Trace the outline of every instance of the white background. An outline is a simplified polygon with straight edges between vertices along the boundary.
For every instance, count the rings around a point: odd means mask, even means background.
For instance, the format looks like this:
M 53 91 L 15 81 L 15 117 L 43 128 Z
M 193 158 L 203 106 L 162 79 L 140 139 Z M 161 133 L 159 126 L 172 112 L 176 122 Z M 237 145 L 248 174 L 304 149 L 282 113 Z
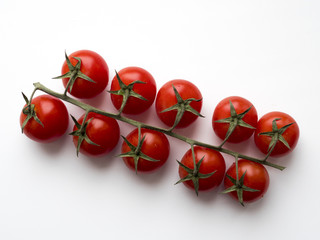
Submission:
M 319 162 L 319 137 L 320 19 L 320 1 L 276 0 L 245 0 L 150 1 L 144 0 L 126 1 L 122 0 L 106 1 L 44 1 L 0 0 L 0 31 L 1 121 L 0 206 L 0 239 L 9 240 L 18 239 L 184 239 L 315 239 L 319 234 L 317 219 L 320 213 Z M 77 157 L 71 138 L 67 135 L 57 142 L 45 145 L 33 142 L 20 133 L 19 116 L 24 102 L 21 91 L 30 96 L 34 82 L 40 82 L 56 91 L 63 92 L 62 80 L 53 80 L 60 72 L 65 50 L 69 53 L 82 49 L 94 50 L 104 57 L 110 67 L 110 77 L 114 77 L 114 71 L 133 65 L 145 68 L 153 75 L 157 82 L 158 89 L 167 81 L 177 78 L 186 79 L 196 84 L 201 91 L 204 99 L 202 113 L 206 118 L 200 119 L 188 129 L 180 132 L 193 138 L 217 145 L 220 140 L 214 136 L 211 126 L 212 111 L 220 100 L 231 95 L 238 95 L 246 98 L 254 104 L 260 116 L 274 110 L 283 111 L 293 116 L 299 125 L 301 133 L 298 145 L 292 155 L 272 161 L 287 167 L 283 172 L 268 167 L 271 179 L 269 191 L 261 201 L 242 207 L 227 195 L 220 194 L 222 187 L 217 190 L 196 195 L 182 185 L 173 185 L 179 178 L 175 159 L 180 159 L 189 146 L 170 138 L 172 150 L 168 162 L 159 172 L 150 175 L 138 175 L 126 168 L 121 159 L 114 157 L 120 150 L 120 142 L 115 150 L 106 157 L 93 160 L 81 155 Z M 238 145 L 225 146 L 251 155 L 260 156 L 251 138 L 247 143 Z M 115 111 L 106 92 L 95 99 L 87 102 L 107 110 Z M 159 126 L 163 126 L 156 117 L 154 107 L 138 119 Z M 121 134 L 126 135 L 133 128 L 121 122 Z M 67 105 L 71 114 L 79 116 L 83 113 L 75 107 Z M 225 156 L 228 167 L 232 162 L 232 158 Z

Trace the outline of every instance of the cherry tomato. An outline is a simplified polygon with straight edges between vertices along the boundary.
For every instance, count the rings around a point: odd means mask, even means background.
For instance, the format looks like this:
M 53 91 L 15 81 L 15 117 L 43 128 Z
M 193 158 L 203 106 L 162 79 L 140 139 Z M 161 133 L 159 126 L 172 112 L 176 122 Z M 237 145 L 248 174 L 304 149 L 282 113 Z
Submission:
M 252 103 L 245 99 L 241 97 L 237 96 L 232 96 L 226 98 L 219 102 L 214 111 L 212 119 L 212 123 L 213 129 L 217 136 L 222 139 L 225 139 L 227 135 L 228 130 L 236 121 L 236 125 L 233 131 L 229 137 L 226 141 L 233 143 L 238 143 L 246 140 L 250 138 L 254 132 L 256 127 L 258 118 L 256 110 Z M 236 115 L 232 116 L 231 105 L 233 105 Z
M 199 180 L 199 186 L 198 190 L 201 191 L 212 189 L 220 185 L 223 179 L 225 172 L 226 168 L 225 161 L 223 157 L 220 152 L 207 148 L 198 146 L 194 146 L 194 150 L 196 165 L 202 159 L 203 159 L 198 170 L 195 177 L 199 177 L 198 182 Z M 181 164 L 194 171 L 194 163 L 191 149 L 186 152 L 181 161 Z M 182 180 L 192 173 L 188 173 L 180 164 L 179 169 L 179 175 Z M 195 189 L 194 181 L 190 180 L 186 180 L 188 181 L 183 181 L 184 185 L 191 189 Z M 205 178 L 201 178 L 201 175 L 209 174 L 213 172 L 213 175 Z
M 163 133 L 156 131 L 148 129 L 143 129 L 142 127 L 141 132 L 140 140 L 144 139 L 141 146 L 140 150 L 138 154 L 139 158 L 137 160 L 137 170 L 134 157 L 123 157 L 123 161 L 129 169 L 135 170 L 135 169 L 139 172 L 151 172 L 159 168 L 165 164 L 168 158 L 170 150 L 170 146 L 169 142 L 167 138 Z M 129 145 L 124 141 L 122 145 L 122 151 L 121 149 L 122 154 L 127 154 L 135 151 L 139 144 L 139 132 L 137 128 L 126 136 L 127 141 L 135 147 L 134 149 L 131 149 Z M 144 158 L 145 155 L 151 158 L 151 160 L 158 160 L 156 161 L 151 161 Z
M 143 99 L 130 95 L 128 99 L 124 108 L 122 112 L 128 114 L 139 114 L 147 110 L 153 104 L 156 94 L 156 83 L 153 77 L 149 72 L 142 68 L 138 67 L 128 67 L 119 71 L 118 75 L 123 83 L 127 86 L 135 81 L 142 81 L 140 82 L 134 83 L 132 90 L 134 94 L 140 95 Z M 111 94 L 111 99 L 114 106 L 119 110 L 121 107 L 123 99 L 123 95 Z M 119 77 L 115 76 L 112 81 L 111 86 L 111 91 L 117 91 L 121 89 L 119 83 L 118 78 Z
M 156 110 L 158 116 L 162 122 L 169 126 L 173 126 L 175 122 L 176 116 L 178 111 L 174 110 L 162 112 L 178 103 L 177 98 L 173 86 L 174 86 L 179 94 L 184 101 L 192 98 L 198 101 L 192 101 L 189 105 L 195 110 L 200 113 L 202 106 L 202 95 L 198 88 L 192 83 L 186 80 L 176 79 L 177 80 L 172 80 L 163 85 L 159 91 L 157 95 L 155 104 Z M 180 121 L 176 127 L 179 128 L 183 128 L 188 126 L 195 121 L 199 116 L 189 111 L 185 111 Z
M 108 66 L 104 59 L 100 55 L 95 52 L 88 50 L 81 50 L 73 53 L 69 56 L 69 60 L 74 67 L 78 63 L 78 59 L 73 58 L 76 57 L 81 59 L 80 72 L 95 82 L 91 82 L 80 77 L 77 77 L 74 83 L 71 92 L 69 87 L 68 92 L 75 97 L 83 99 L 86 98 L 91 98 L 96 96 L 102 92 L 106 87 L 108 83 L 109 79 L 109 71 Z M 70 70 L 66 60 L 62 67 L 62 75 L 67 74 Z M 66 88 L 69 81 L 70 77 L 66 78 L 62 79 L 64 87 Z
M 102 115 L 96 113 L 90 112 L 86 118 L 86 122 L 88 122 L 85 132 L 86 136 L 95 144 L 89 142 L 84 139 L 81 143 L 79 151 L 83 154 L 90 156 L 99 156 L 104 155 L 108 153 L 115 148 L 119 140 L 120 135 L 120 131 L 118 123 L 115 119 Z M 75 145 L 77 149 L 79 137 L 74 135 L 73 138 L 74 145 Z M 78 123 L 82 125 L 84 118 L 85 114 L 78 119 Z M 79 130 L 76 124 L 72 130 L 75 131 Z
M 249 191 L 243 190 L 243 202 L 252 202 L 257 200 L 263 197 L 267 190 L 269 186 L 269 175 L 266 169 L 262 164 L 243 159 L 238 160 L 238 174 L 239 180 L 245 173 L 243 180 L 243 185 L 238 187 L 246 188 L 245 187 L 255 190 L 256 191 Z M 228 175 L 235 180 L 237 179 L 236 170 L 236 165 L 234 162 L 227 171 L 225 175 Z M 224 185 L 225 189 L 235 186 L 229 178 L 225 177 L 224 181 Z M 237 191 L 228 192 L 230 196 L 239 201 Z
M 41 124 L 33 118 L 29 119 L 23 129 L 23 132 L 26 136 L 35 141 L 44 143 L 48 142 L 52 142 L 56 140 L 62 136 L 66 131 L 68 127 L 69 119 L 68 111 L 66 107 L 62 101 L 56 98 L 49 95 L 41 95 L 32 99 L 31 104 L 34 105 L 34 110 L 36 117 L 40 120 Z M 28 115 L 22 111 L 20 117 L 20 124 L 22 128 L 22 126 Z M 27 105 L 25 105 L 24 108 L 25 109 Z
M 281 112 L 270 112 L 261 117 L 258 122 L 256 130 L 254 136 L 255 143 L 262 153 L 267 154 L 271 150 L 272 146 L 271 141 L 277 137 L 282 136 L 276 143 L 270 155 L 270 156 L 277 157 L 283 156 L 289 153 L 296 147 L 299 137 L 299 129 L 298 125 L 294 119 L 289 115 L 285 113 Z M 273 130 L 279 131 L 276 137 Z

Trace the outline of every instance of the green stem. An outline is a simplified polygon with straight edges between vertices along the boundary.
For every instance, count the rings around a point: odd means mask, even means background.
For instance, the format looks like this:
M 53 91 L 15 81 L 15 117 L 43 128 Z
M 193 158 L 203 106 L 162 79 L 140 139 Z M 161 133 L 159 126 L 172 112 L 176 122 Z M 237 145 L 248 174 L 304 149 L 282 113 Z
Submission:
M 87 119 L 89 112 L 90 114 L 90 109 L 89 109 L 87 110 L 86 110 L 82 123 L 80 131 L 82 131 L 85 125 L 85 123 Z
M 138 130 L 138 143 L 137 147 L 135 151 L 135 153 L 137 156 L 140 152 L 142 147 L 141 134 L 141 126 L 139 126 L 141 125 L 137 126 Z
M 230 137 L 231 135 L 234 131 L 238 125 L 238 119 L 234 119 L 232 123 L 230 123 L 229 129 L 227 134 L 225 138 L 221 144 L 220 143 L 219 148 L 223 148 L 222 147 Z
M 266 165 L 275 168 L 279 170 L 284 170 L 285 167 L 269 162 L 264 159 L 260 159 L 242 154 L 231 150 L 212 145 L 192 139 L 182 135 L 176 133 L 167 129 L 162 128 L 154 126 L 141 122 L 125 117 L 121 115 L 108 112 L 102 110 L 82 102 L 63 94 L 58 93 L 46 87 L 40 83 L 34 83 L 35 90 L 39 90 L 44 92 L 50 95 L 72 104 L 86 111 L 94 112 L 105 116 L 113 118 L 139 128 L 144 128 L 154 130 L 163 133 L 167 135 L 185 142 L 191 145 L 191 146 L 196 145 L 201 146 L 221 152 L 235 157 L 235 156 Z
M 275 143 L 268 152 L 263 161 L 267 161 L 267 160 L 273 151 L 276 145 Z
M 235 185 L 239 186 L 239 174 L 238 161 L 238 157 L 236 154 L 235 158 L 236 172 L 236 182 L 237 184 Z
M 37 90 L 37 88 L 35 88 L 32 93 L 29 99 L 29 101 L 28 105 L 30 105 L 34 96 L 34 95 Z
M 119 110 L 118 115 L 121 115 L 123 111 L 124 107 L 125 107 L 129 97 L 130 91 L 129 93 L 129 89 L 125 89 L 125 94 L 123 96 L 123 100 L 121 106 Z
M 193 171 L 194 175 L 196 175 L 198 170 L 197 167 L 195 155 L 194 149 L 194 145 L 192 144 L 191 143 L 191 147 L 193 162 L 194 170 Z

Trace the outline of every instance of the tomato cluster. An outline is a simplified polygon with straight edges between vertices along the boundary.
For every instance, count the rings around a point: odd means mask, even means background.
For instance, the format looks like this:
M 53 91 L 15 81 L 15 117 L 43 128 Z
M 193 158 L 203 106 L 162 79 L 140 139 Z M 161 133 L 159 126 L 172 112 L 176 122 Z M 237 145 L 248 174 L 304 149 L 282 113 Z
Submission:
M 182 138 L 172 131 L 176 128 L 185 128 L 191 125 L 198 117 L 202 117 L 201 110 L 203 101 L 201 92 L 194 84 L 189 81 L 181 79 L 172 80 L 166 83 L 157 91 L 156 82 L 151 74 L 143 68 L 137 67 L 127 67 L 115 73 L 109 92 L 111 97 L 111 101 L 117 111 L 116 115 L 92 108 L 86 109 L 85 113 L 77 120 L 72 116 L 74 127 L 71 133 L 77 152 L 89 156 L 99 156 L 107 154 L 117 146 L 120 138 L 120 128 L 117 120 L 124 121 L 137 127 L 123 139 L 120 157 L 128 168 L 137 172 L 152 172 L 162 167 L 166 162 L 170 153 L 170 145 L 167 135 L 181 139 L 191 146 L 178 163 L 180 180 L 176 183 L 182 183 L 189 188 L 194 189 L 196 193 L 216 188 L 224 181 L 224 192 L 229 194 L 241 203 L 254 201 L 261 198 L 267 191 L 269 184 L 269 173 L 262 163 L 267 163 L 267 158 L 283 156 L 291 152 L 296 146 L 299 136 L 299 127 L 293 118 L 284 112 L 275 112 L 267 113 L 259 119 L 257 111 L 253 104 L 244 98 L 237 96 L 230 96 L 218 103 L 213 112 L 212 119 L 213 132 L 221 139 L 221 144 L 217 146 L 203 144 L 187 138 Z M 70 94 L 77 98 L 92 98 L 104 91 L 108 85 L 109 79 L 108 65 L 100 55 L 92 51 L 82 50 L 67 56 L 62 68 L 62 75 L 55 78 L 61 78 L 65 89 L 64 96 Z M 61 137 L 67 130 L 69 122 L 69 115 L 66 107 L 61 100 L 49 93 L 34 98 L 28 99 L 24 96 L 26 103 L 21 112 L 20 123 L 23 132 L 31 139 L 40 142 L 52 142 Z M 262 161 L 255 158 L 245 159 L 237 159 L 240 154 L 224 149 L 223 145 L 227 142 L 234 144 L 249 140 L 254 135 L 255 146 L 266 156 Z M 132 115 L 144 113 L 155 103 L 156 114 L 168 129 L 149 126 L 122 116 L 122 114 Z M 226 171 L 226 163 L 222 153 L 228 153 L 236 158 L 234 162 Z

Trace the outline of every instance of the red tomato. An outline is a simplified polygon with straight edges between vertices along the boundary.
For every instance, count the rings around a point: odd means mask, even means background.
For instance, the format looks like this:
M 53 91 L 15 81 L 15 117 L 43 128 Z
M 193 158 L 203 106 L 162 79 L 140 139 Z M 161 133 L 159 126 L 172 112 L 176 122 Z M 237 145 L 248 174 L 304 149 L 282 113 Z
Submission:
M 226 167 L 224 159 L 220 152 L 208 148 L 197 146 L 195 146 L 194 149 L 196 164 L 203 158 L 202 162 L 195 177 L 200 177 L 199 182 L 199 186 L 198 190 L 201 191 L 212 189 L 220 185 L 223 179 L 225 173 Z M 194 163 L 192 155 L 192 151 L 191 149 L 186 152 L 181 161 L 181 164 L 194 171 Z M 182 180 L 189 175 L 190 175 L 180 164 L 179 169 L 179 175 Z M 184 185 L 190 188 L 195 189 L 194 183 L 191 179 L 186 181 L 183 181 Z M 207 174 L 215 172 L 212 176 L 205 178 L 201 178 L 201 174 Z
M 92 51 L 88 50 L 82 50 L 72 53 L 69 57 L 70 61 L 73 66 L 77 66 L 78 60 L 73 57 L 77 57 L 81 59 L 80 72 L 87 76 L 95 82 L 88 81 L 82 78 L 78 77 L 73 84 L 72 91 L 68 88 L 68 92 L 72 95 L 78 98 L 91 98 L 96 96 L 102 92 L 106 87 L 108 83 L 109 79 L 109 71 L 108 66 L 104 59 L 98 54 Z M 62 75 L 67 74 L 70 70 L 66 61 L 65 61 L 62 67 Z M 63 78 L 63 85 L 66 87 L 70 78 Z
M 173 126 L 177 115 L 177 110 L 173 110 L 165 112 L 161 112 L 177 104 L 177 98 L 174 91 L 173 86 L 174 86 L 183 100 L 186 100 L 192 98 L 201 101 L 192 101 L 190 104 L 191 107 L 199 113 L 200 113 L 202 106 L 202 95 L 198 88 L 192 83 L 188 81 L 184 80 L 176 79 L 178 80 L 172 80 L 163 85 L 159 91 L 156 98 L 156 111 L 158 116 L 162 122 L 169 126 Z M 198 116 L 186 110 L 183 115 L 181 120 L 176 127 L 179 128 L 183 128 L 188 126 L 196 120 Z
M 38 142 L 51 142 L 56 140 L 62 136 L 66 131 L 68 127 L 69 119 L 68 111 L 66 107 L 62 101 L 56 98 L 49 95 L 40 95 L 40 96 L 33 98 L 31 104 L 33 104 L 35 113 L 38 118 L 43 125 L 42 125 L 33 118 L 28 121 L 23 130 L 24 134 L 31 139 Z M 24 114 L 22 110 L 20 117 L 20 125 L 22 126 L 27 117 L 27 114 Z M 24 108 L 27 106 L 25 104 Z
M 257 191 L 247 191 L 243 190 L 243 202 L 252 202 L 257 200 L 263 197 L 267 190 L 269 186 L 269 175 L 266 169 L 262 164 L 243 159 L 238 160 L 238 172 L 239 180 L 244 173 L 243 184 L 240 188 L 244 186 L 253 189 Z M 228 175 L 235 180 L 237 179 L 236 172 L 236 165 L 234 162 L 227 171 L 225 175 Z M 225 189 L 235 186 L 229 178 L 225 177 L 224 181 L 224 185 Z M 237 191 L 233 191 L 228 194 L 239 201 Z
M 256 127 L 258 118 L 256 110 L 252 103 L 245 99 L 241 97 L 235 96 L 230 97 L 226 98 L 219 102 L 214 111 L 212 119 L 212 123 L 213 129 L 219 138 L 225 139 L 229 128 L 236 122 L 237 124 L 232 133 L 227 140 L 227 142 L 238 143 L 246 140 L 252 136 Z M 232 117 L 231 118 L 230 100 L 236 112 L 236 116 Z M 228 121 L 226 122 L 216 122 L 219 120 Z M 249 109 L 250 108 L 248 112 L 243 115 L 244 112 Z M 248 123 L 250 126 L 245 127 Z
M 135 81 L 140 81 L 144 83 L 137 82 L 133 86 L 132 91 L 137 94 L 143 97 L 145 99 L 141 99 L 130 95 L 122 112 L 128 114 L 139 114 L 147 110 L 153 104 L 156 94 L 156 83 L 152 75 L 147 71 L 142 68 L 136 67 L 128 67 L 119 71 L 118 74 L 122 82 L 127 86 L 131 83 Z M 114 106 L 119 110 L 121 107 L 123 99 L 122 95 L 111 94 L 111 99 Z M 117 76 L 115 76 L 112 81 L 111 86 L 111 91 L 117 91 L 121 89 L 118 80 Z
M 108 153 L 115 148 L 119 140 L 120 135 L 120 131 L 118 123 L 115 119 L 105 116 L 96 113 L 90 112 L 86 118 L 86 122 L 90 121 L 87 126 L 85 130 L 86 136 L 95 144 L 91 144 L 84 139 L 81 144 L 79 151 L 84 154 L 88 156 L 99 156 L 104 155 Z M 73 141 L 75 146 L 77 147 L 79 138 L 78 136 L 73 136 Z M 82 124 L 85 115 L 82 115 L 78 120 L 78 124 Z M 79 129 L 75 124 L 73 132 Z
M 264 135 L 264 133 L 273 132 L 273 122 L 275 122 L 277 127 L 278 131 L 282 128 L 289 124 L 293 124 L 282 130 L 286 130 L 282 134 L 278 134 L 278 136 L 281 135 L 282 137 L 276 144 L 270 155 L 274 157 L 279 157 L 285 155 L 289 153 L 296 147 L 299 137 L 299 129 L 298 125 L 293 118 L 289 115 L 285 113 L 281 112 L 270 112 L 261 117 L 258 122 L 256 130 L 254 136 L 255 143 L 262 153 L 268 154 L 270 147 L 270 143 L 272 139 L 272 136 L 276 137 L 273 133 Z M 285 141 L 286 142 L 288 146 L 285 145 Z
M 168 158 L 170 150 L 170 146 L 169 142 L 167 138 L 163 133 L 156 131 L 148 129 L 141 129 L 141 139 L 145 138 L 141 146 L 140 152 L 138 155 L 139 157 L 137 165 L 137 172 L 150 172 L 155 170 L 159 168 L 164 165 Z M 138 146 L 139 142 L 139 133 L 137 128 L 126 136 L 127 141 L 135 147 L 135 150 Z M 136 169 L 134 157 L 123 157 L 124 162 L 128 168 L 134 170 Z M 124 141 L 122 145 L 122 151 L 121 149 L 122 154 L 133 152 L 129 145 Z M 146 155 L 154 160 L 159 160 L 157 161 L 152 161 L 144 159 L 144 155 Z

